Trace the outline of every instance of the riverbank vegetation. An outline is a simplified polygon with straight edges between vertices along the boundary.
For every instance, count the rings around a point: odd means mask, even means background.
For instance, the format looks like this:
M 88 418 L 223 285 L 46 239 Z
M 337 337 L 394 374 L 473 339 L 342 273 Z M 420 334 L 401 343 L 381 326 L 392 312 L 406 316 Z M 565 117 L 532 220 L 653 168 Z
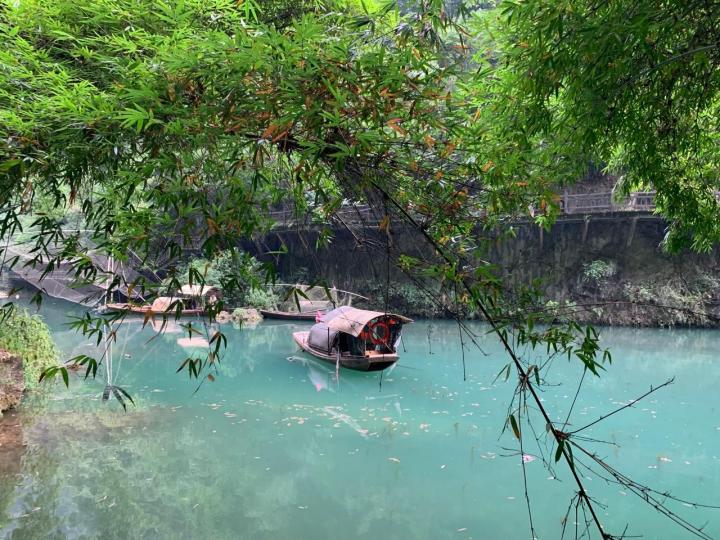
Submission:
M 611 359 L 594 329 L 549 313 L 537 282 L 509 290 L 487 255 L 491 245 L 514 233 L 509 223 L 522 217 L 549 228 L 559 213 L 558 190 L 598 164 L 623 176 L 618 190 L 653 186 L 661 212 L 670 222 L 664 246 L 709 251 L 720 237 L 716 192 L 718 185 L 717 111 L 720 65 L 717 6 L 699 3 L 557 1 L 501 2 L 492 9 L 424 0 L 406 9 L 393 2 L 315 2 L 264 11 L 259 3 L 210 0 L 167 3 L 144 0 L 90 0 L 83 2 L 31 0 L 2 3 L 0 31 L 6 45 L 0 55 L 0 237 L 21 232 L 21 220 L 44 195 L 60 207 L 80 209 L 83 227 L 69 231 L 59 214 L 36 211 L 30 234 L 32 264 L 50 269 L 71 260 L 79 284 L 107 279 L 109 295 L 122 288 L 151 296 L 168 286 L 144 269 L 178 269 L 190 250 L 208 262 L 186 266 L 187 280 L 171 275 L 173 289 L 183 282 L 206 284 L 211 270 L 232 298 L 247 296 L 237 256 L 222 255 L 274 227 L 273 209 L 285 208 L 320 230 L 316 246 L 331 244 L 334 225 L 351 231 L 355 244 L 369 247 L 371 257 L 427 283 L 426 290 L 452 292 L 432 300 L 457 319 L 461 338 L 474 341 L 462 324 L 467 313 L 487 320 L 507 354 L 506 378 L 514 372 L 519 380 L 506 423 L 519 445 L 534 423 L 546 427 L 555 461 L 564 461 L 578 492 L 574 499 L 602 538 L 607 538 L 575 462 L 581 457 L 602 466 L 595 454 L 544 406 L 538 394 L 552 361 L 537 366 L 529 349 L 576 361 L 581 371 L 599 375 Z M 130 281 L 88 256 L 88 245 L 122 263 L 134 253 L 143 269 Z M 213 381 L 223 339 L 219 334 L 201 365 L 187 363 L 195 377 Z M 378 234 L 369 236 L 343 219 L 340 209 L 368 205 L 364 218 Z M 422 237 L 425 256 L 397 249 L 401 227 Z M 80 327 L 93 334 L 115 321 L 89 318 Z M 589 267 L 589 280 L 604 279 L 604 269 Z M 208 309 L 212 321 L 223 303 Z M 684 525 L 702 538 L 702 529 Z
M 19 308 L 15 308 L 8 312 L 6 316 L 0 323 L 0 348 L 18 356 L 22 361 L 25 389 L 37 389 L 40 376 L 47 368 L 58 365 L 59 356 L 48 327 L 39 315 L 32 315 L 26 310 Z
M 257 259 L 236 248 L 221 251 L 210 260 L 203 258 L 193 258 L 180 264 L 175 268 L 171 269 L 170 274 L 165 280 L 168 290 L 177 290 L 187 280 L 220 287 L 223 292 L 223 304 L 224 308 L 248 307 L 260 309 L 270 308 L 279 302 L 279 297 L 275 292 L 272 285 L 272 269 L 269 265 L 260 263 Z

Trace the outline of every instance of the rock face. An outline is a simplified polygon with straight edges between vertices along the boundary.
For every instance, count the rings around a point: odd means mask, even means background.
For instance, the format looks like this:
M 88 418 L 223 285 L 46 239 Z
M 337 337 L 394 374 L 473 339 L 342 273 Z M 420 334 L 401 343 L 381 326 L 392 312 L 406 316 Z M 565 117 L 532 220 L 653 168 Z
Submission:
M 235 324 L 248 325 L 253 325 L 259 323 L 263 318 L 259 311 L 253 308 L 238 308 L 233 311 L 232 315 L 232 319 Z
M 527 221 L 514 223 L 514 237 L 496 241 L 497 232 L 478 229 L 476 233 L 489 241 L 488 260 L 497 265 L 499 276 L 510 290 L 529 285 L 537 279 L 548 302 L 547 310 L 561 317 L 567 312 L 581 322 L 618 325 L 720 327 L 720 248 L 708 253 L 683 252 L 672 256 L 661 248 L 668 224 L 659 216 L 632 212 L 587 215 L 574 214 L 561 217 L 549 232 Z M 385 246 L 386 239 L 374 228 L 360 230 L 366 241 L 360 245 L 348 230 L 337 229 L 330 247 L 317 249 L 318 230 L 273 232 L 243 248 L 264 261 L 276 261 L 265 254 L 285 250 L 285 254 L 276 260 L 279 279 L 292 282 L 301 274 L 307 282 L 324 280 L 342 289 L 350 290 L 371 298 L 371 303 L 361 306 L 371 309 L 386 308 L 411 317 L 443 316 L 442 311 L 432 312 L 437 303 L 432 301 L 395 267 L 386 268 L 386 257 L 380 255 L 377 246 Z M 393 231 L 393 242 L 397 250 L 432 263 L 434 256 L 417 232 L 398 225 Z
M 0 413 L 5 410 L 12 408 L 18 405 L 22 397 L 25 387 L 23 373 L 22 360 L 18 357 L 0 349 Z
M 232 321 L 232 316 L 229 312 L 225 311 L 220 311 L 216 316 L 216 321 L 221 324 L 224 324 Z

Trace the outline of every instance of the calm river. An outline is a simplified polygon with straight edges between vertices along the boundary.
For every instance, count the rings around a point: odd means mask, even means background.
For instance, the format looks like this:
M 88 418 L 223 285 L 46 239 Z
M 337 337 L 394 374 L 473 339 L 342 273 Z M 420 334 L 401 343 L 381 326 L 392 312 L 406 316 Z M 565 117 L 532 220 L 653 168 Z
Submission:
M 197 382 L 175 372 L 187 352 L 177 343 L 180 333 L 159 334 L 134 322 L 120 328 L 112 366 L 112 379 L 136 398 L 126 414 L 115 400 L 103 404 L 104 371 L 95 381 L 72 378 L 70 391 L 58 384 L 49 398 L 28 400 L 21 417 L 24 446 L 16 461 L 0 470 L 0 538 L 423 539 L 530 539 L 519 448 L 511 430 L 501 433 L 514 388 L 512 381 L 492 381 L 507 361 L 483 325 L 473 325 L 484 353 L 469 348 L 464 381 L 457 327 L 450 322 L 420 321 L 406 327 L 401 363 L 383 376 L 341 370 L 338 382 L 334 369 L 297 352 L 290 333 L 310 325 L 268 322 L 240 330 L 225 326 L 229 344 L 214 382 L 207 382 L 196 392 Z M 614 362 L 600 378 L 588 376 L 570 417 L 571 427 L 580 427 L 675 376 L 675 383 L 584 432 L 586 436 L 607 442 L 586 444 L 619 470 L 652 487 L 692 501 L 720 505 L 719 331 L 602 329 L 603 345 L 613 349 Z M 526 442 L 524 449 L 533 517 L 538 539 L 558 539 L 574 488 L 570 473 L 561 462 L 552 472 L 543 465 L 543 453 L 552 462 L 543 424 L 536 417 L 535 427 L 543 443 Z M 690 534 L 650 510 L 624 486 L 607 483 L 583 467 L 581 474 L 608 530 L 619 535 L 628 523 L 628 533 L 663 539 L 691 538 Z M 560 359 L 551 366 L 542 395 L 549 410 L 564 421 L 573 400 L 581 372 L 578 363 Z M 81 338 L 63 326 L 72 308 L 56 302 L 42 308 L 65 357 L 84 351 Z M 720 538 L 720 511 L 671 502 L 672 510 Z M 575 510 L 568 517 L 568 538 L 574 538 Z

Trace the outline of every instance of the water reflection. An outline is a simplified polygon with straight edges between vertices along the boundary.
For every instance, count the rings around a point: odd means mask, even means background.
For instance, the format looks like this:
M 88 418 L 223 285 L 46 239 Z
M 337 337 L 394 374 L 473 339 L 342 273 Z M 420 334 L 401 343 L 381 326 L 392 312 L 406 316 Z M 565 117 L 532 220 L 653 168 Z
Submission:
M 293 363 L 306 368 L 307 372 L 307 376 L 310 383 L 318 392 L 325 390 L 335 392 L 338 380 L 336 376 L 335 369 L 331 370 L 326 366 L 306 355 L 304 356 L 293 355 L 287 358 L 288 362 Z

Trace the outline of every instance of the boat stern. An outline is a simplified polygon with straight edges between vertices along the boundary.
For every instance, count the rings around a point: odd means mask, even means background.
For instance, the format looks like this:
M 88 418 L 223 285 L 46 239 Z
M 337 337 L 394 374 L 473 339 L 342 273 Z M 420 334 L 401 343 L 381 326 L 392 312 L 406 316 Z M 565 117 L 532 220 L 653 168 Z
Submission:
M 299 331 L 293 333 L 293 338 L 297 345 L 303 349 L 303 350 L 307 350 L 308 344 L 307 344 L 309 333 L 308 331 Z

